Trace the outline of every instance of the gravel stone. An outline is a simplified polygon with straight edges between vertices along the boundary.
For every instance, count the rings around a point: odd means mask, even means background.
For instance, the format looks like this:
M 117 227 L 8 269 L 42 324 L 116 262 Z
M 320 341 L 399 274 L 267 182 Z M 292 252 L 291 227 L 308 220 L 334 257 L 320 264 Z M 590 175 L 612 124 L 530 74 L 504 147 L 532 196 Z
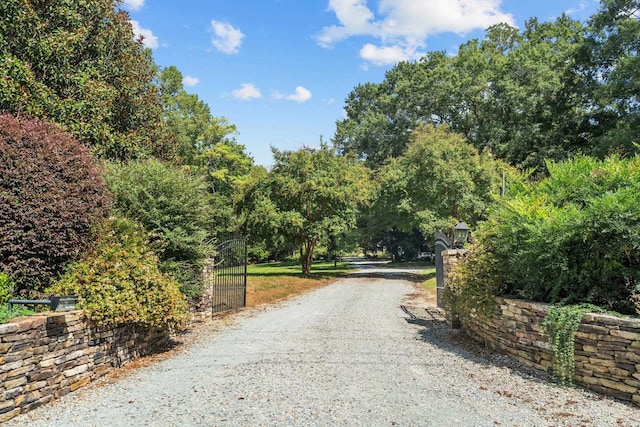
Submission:
M 640 412 L 636 407 L 577 388 L 556 385 L 543 373 L 520 366 L 510 358 L 491 352 L 468 339 L 462 332 L 446 326 L 441 312 L 419 294 L 416 285 L 397 270 L 364 270 L 361 274 L 275 305 L 244 310 L 225 318 L 216 319 L 195 329 L 193 342 L 170 357 L 135 370 L 117 381 L 100 381 L 7 422 L 7 426 L 384 426 L 640 426 Z

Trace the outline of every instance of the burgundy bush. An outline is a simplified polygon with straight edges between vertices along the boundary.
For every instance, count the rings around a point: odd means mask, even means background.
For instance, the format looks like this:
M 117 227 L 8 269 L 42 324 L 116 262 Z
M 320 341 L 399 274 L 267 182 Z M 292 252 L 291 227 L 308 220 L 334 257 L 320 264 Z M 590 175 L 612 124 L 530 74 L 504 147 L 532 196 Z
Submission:
M 35 119 L 30 119 L 0 114 L 0 270 L 8 274 L 15 282 L 18 291 L 42 291 L 63 269 L 67 263 L 78 258 L 89 243 L 91 225 L 107 215 L 110 207 L 110 196 L 100 173 L 99 164 L 86 147 L 64 132 L 56 125 Z

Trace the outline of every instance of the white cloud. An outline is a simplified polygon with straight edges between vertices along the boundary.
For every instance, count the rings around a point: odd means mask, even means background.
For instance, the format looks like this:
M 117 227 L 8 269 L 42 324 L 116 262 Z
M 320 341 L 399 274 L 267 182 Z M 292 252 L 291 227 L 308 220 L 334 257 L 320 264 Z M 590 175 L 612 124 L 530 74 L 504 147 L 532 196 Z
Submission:
M 234 90 L 231 92 L 232 96 L 238 99 L 249 100 L 247 99 L 261 98 L 262 95 L 259 89 L 250 83 L 243 83 L 240 89 Z
M 156 49 L 159 45 L 158 38 L 153 34 L 151 30 L 140 27 L 139 22 L 135 20 L 130 20 L 134 34 L 136 39 L 137 39 L 139 35 L 143 37 L 143 42 L 144 46 L 151 49 Z
M 335 12 L 336 16 L 342 25 L 336 26 L 325 27 L 318 38 L 319 44 L 324 47 L 329 47 L 335 42 L 349 37 L 355 35 L 376 33 L 375 26 L 371 22 L 375 15 L 368 9 L 366 0 L 329 0 L 329 9 Z
M 199 83 L 199 79 L 195 77 L 189 76 L 188 75 L 184 77 L 182 83 L 186 86 L 195 86 Z
M 278 100 L 283 99 L 303 103 L 311 99 L 313 94 L 307 89 L 301 86 L 296 86 L 295 93 L 291 94 L 283 94 L 279 92 L 274 92 L 272 95 L 273 98 Z
M 406 49 L 398 45 L 395 46 L 379 47 L 372 44 L 366 44 L 360 51 L 360 57 L 376 65 L 385 65 L 394 64 L 400 61 L 410 59 L 414 59 L 420 56 L 413 47 Z
M 231 24 L 224 22 L 213 20 L 211 22 L 211 26 L 214 36 L 210 42 L 221 52 L 229 54 L 237 54 L 240 46 L 245 35 L 238 29 L 234 28 Z
M 568 15 L 573 15 L 577 13 L 583 12 L 585 10 L 589 7 L 589 4 L 585 1 L 581 1 L 577 7 L 566 10 L 565 13 Z
M 485 29 L 493 24 L 504 23 L 515 25 L 513 16 L 502 11 L 500 7 L 502 0 L 377 0 L 377 16 L 369 8 L 366 0 L 329 0 L 329 10 L 336 14 L 339 24 L 327 27 L 317 36 L 318 45 L 329 47 L 342 40 L 354 36 L 370 36 L 380 41 L 377 46 L 371 43 L 366 44 L 360 52 L 362 58 L 375 64 L 381 65 L 414 58 L 419 55 L 418 49 L 424 47 L 426 39 L 430 36 L 443 33 L 454 33 L 462 35 L 477 29 Z
M 141 9 L 144 6 L 145 0 L 123 0 L 123 4 L 127 9 L 136 11 Z
M 297 102 L 302 103 L 307 101 L 311 99 L 312 97 L 312 93 L 304 87 L 298 86 L 295 90 L 295 94 L 290 95 L 286 96 L 286 99 Z

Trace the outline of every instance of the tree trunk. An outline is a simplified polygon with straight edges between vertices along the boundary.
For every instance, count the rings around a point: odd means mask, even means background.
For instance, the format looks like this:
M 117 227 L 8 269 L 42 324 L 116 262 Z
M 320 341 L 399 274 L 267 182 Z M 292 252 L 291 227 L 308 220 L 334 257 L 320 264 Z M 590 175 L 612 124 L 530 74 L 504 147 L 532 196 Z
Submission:
M 312 259 L 314 247 L 314 242 L 304 242 L 300 247 L 301 261 L 302 269 L 302 273 L 306 276 L 310 274 L 311 267 L 312 263 Z

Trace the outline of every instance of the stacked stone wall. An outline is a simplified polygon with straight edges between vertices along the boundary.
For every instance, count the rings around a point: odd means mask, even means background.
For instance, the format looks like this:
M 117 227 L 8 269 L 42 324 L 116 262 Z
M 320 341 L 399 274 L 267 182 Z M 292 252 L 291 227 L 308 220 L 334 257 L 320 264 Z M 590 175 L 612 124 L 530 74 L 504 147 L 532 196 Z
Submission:
M 81 387 L 138 357 L 152 353 L 167 345 L 170 337 L 168 331 L 143 329 L 129 325 L 97 328 L 87 321 L 81 310 L 61 313 L 51 313 L 14 319 L 10 323 L 0 324 L 0 423 L 65 395 Z
M 624 319 L 602 314 L 585 314 L 575 336 L 575 373 L 573 379 L 575 383 L 597 392 L 631 402 L 640 406 L 640 319 Z M 485 343 L 494 349 L 507 354 L 528 366 L 550 372 L 552 364 L 552 347 L 547 337 L 542 335 L 541 326 L 549 308 L 546 304 L 510 299 L 498 298 L 493 314 L 487 322 L 472 316 L 462 316 L 463 326 L 467 334 L 478 341 Z

